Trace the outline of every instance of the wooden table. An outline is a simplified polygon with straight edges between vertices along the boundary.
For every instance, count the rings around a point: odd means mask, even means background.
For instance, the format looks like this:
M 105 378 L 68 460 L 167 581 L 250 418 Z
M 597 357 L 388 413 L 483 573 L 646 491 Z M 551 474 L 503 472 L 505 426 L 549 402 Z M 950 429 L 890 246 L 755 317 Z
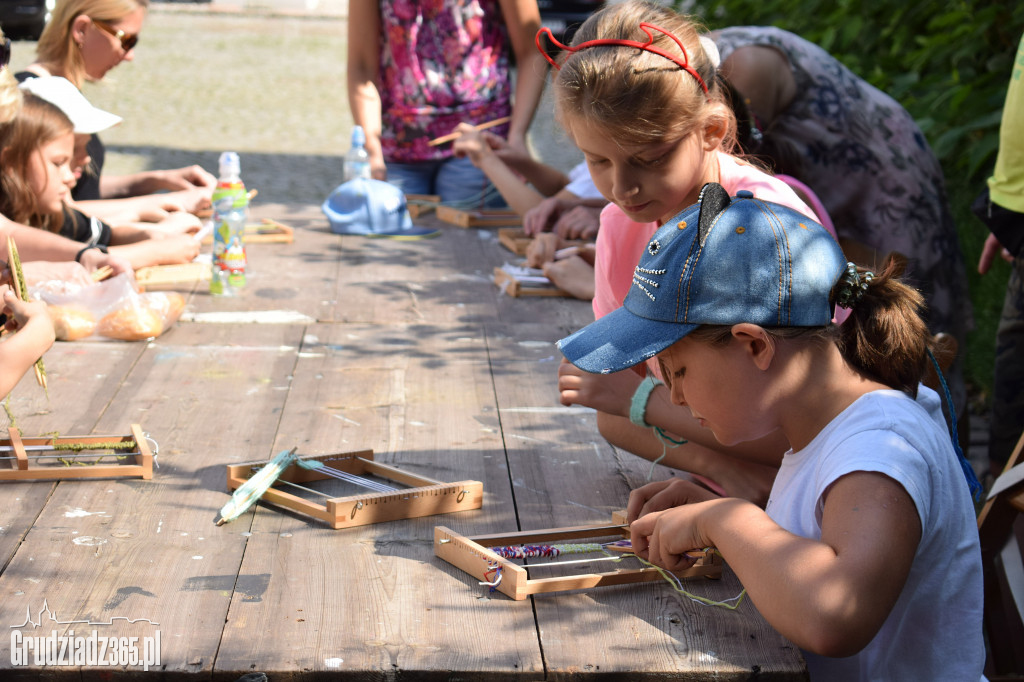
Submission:
M 476 580 L 432 555 L 433 528 L 440 524 L 467 535 L 604 523 L 647 478 L 651 464 L 611 447 L 599 436 L 592 410 L 559 407 L 556 387 L 557 339 L 592 319 L 588 302 L 558 298 L 510 298 L 491 283 L 492 269 L 513 257 L 498 244 L 495 231 L 446 227 L 440 238 L 411 242 L 332 235 L 316 206 L 262 205 L 253 212 L 296 226 L 295 243 L 250 245 L 250 281 L 240 298 L 212 298 L 202 286 L 189 293 L 187 313 L 175 328 L 151 342 L 59 342 L 46 355 L 48 397 L 29 373 L 12 393 L 7 407 L 24 434 L 123 434 L 136 422 L 160 445 L 154 479 L 0 483 L 0 623 L 23 636 L 61 635 L 152 638 L 159 632 L 159 666 L 166 678 L 233 680 L 248 672 L 266 672 L 272 681 L 348 677 L 362 679 L 578 679 L 605 676 L 634 679 L 805 679 L 800 653 L 766 624 L 748 600 L 735 613 L 694 603 L 658 582 L 512 600 L 478 585 Z M 295 445 L 302 455 L 372 449 L 379 460 L 439 481 L 482 480 L 485 492 L 482 510 L 336 530 L 308 518 L 262 504 L 230 524 L 215 526 L 218 509 L 227 501 L 226 464 L 268 458 Z M 108 679 L 112 667 L 14 665 L 11 637 L 0 638 L 0 679 Z M 712 599 L 732 598 L 742 589 L 727 569 L 723 580 L 688 583 L 690 590 Z M 125 668 L 146 679 L 155 673 L 130 664 Z

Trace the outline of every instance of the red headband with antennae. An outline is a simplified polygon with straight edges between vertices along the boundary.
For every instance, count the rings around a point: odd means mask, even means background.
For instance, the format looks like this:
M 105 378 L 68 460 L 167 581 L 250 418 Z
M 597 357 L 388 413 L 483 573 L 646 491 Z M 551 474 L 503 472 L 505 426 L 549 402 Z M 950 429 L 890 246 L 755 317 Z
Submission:
M 536 45 L 545 58 L 557 71 L 561 68 L 548 54 L 541 44 L 541 35 L 546 33 L 549 40 L 558 48 L 570 53 L 574 53 L 586 48 L 600 46 L 621 46 L 634 48 L 654 53 L 672 61 L 685 71 L 693 76 L 706 94 L 708 94 L 708 88 L 705 82 L 695 69 L 690 66 L 687 50 L 679 39 L 668 31 L 656 25 L 644 22 L 638 26 L 646 33 L 649 39 L 646 43 L 622 39 L 598 39 L 587 41 L 575 46 L 568 46 L 563 44 L 554 37 L 550 29 L 546 27 L 539 30 L 535 39 Z M 683 53 L 683 59 L 653 45 L 654 39 L 652 29 L 665 35 L 675 42 Z

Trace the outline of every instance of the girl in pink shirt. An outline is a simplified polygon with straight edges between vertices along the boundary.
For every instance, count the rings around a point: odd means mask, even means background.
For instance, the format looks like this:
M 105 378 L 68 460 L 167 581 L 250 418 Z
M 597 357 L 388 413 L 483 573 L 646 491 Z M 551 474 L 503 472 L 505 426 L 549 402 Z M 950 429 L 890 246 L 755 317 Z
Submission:
M 554 82 L 556 117 L 583 153 L 596 187 L 610 203 L 602 213 L 596 253 L 594 312 L 598 318 L 621 306 L 633 280 L 645 276 L 635 270 L 641 254 L 657 228 L 697 200 L 703 184 L 716 181 L 731 195 L 746 189 L 758 198 L 789 206 L 815 220 L 815 215 L 787 184 L 730 153 L 735 143 L 736 121 L 716 76 L 716 51 L 706 49 L 695 24 L 668 8 L 640 0 L 628 0 L 595 13 L 576 33 L 572 44 L 553 65 L 558 69 Z M 599 431 L 611 443 L 641 456 L 689 472 L 718 493 L 765 502 L 787 442 L 780 432 L 755 441 L 724 447 L 680 407 L 672 404 L 656 368 L 642 365 L 612 374 L 588 374 L 563 360 L 558 371 L 561 403 L 585 405 L 597 409 Z

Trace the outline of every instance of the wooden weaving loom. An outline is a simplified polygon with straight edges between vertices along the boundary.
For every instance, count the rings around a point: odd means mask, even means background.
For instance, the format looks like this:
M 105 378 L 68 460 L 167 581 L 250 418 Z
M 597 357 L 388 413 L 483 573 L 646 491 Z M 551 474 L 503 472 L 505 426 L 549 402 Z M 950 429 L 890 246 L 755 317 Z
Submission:
M 0 480 L 52 480 L 138 477 L 147 480 L 152 478 L 154 456 L 139 425 L 131 424 L 129 436 L 21 437 L 16 428 L 9 428 L 9 438 L 0 440 L 0 460 L 11 461 L 11 469 L 0 467 Z M 40 466 L 38 461 L 43 459 L 65 462 L 66 466 Z M 123 462 L 101 465 L 102 458 L 123 458 Z M 111 444 L 134 444 L 135 448 L 113 449 Z M 53 454 L 28 454 L 48 451 Z
M 407 208 L 411 218 L 415 219 L 430 212 L 435 210 L 440 203 L 441 199 L 440 195 L 412 194 L 406 194 Z
M 290 226 L 265 217 L 260 223 L 246 224 L 243 233 L 243 239 L 245 243 L 294 243 L 294 228 Z M 213 234 L 204 236 L 202 243 L 205 245 L 213 243 Z
M 529 268 L 507 264 L 502 267 L 495 267 L 493 271 L 493 282 L 507 295 L 513 297 L 527 297 L 531 296 L 554 297 L 573 297 L 569 293 L 557 287 L 541 274 L 530 274 L 526 272 Z
M 356 478 L 371 475 L 410 487 L 336 497 L 306 489 L 326 498 L 323 504 L 318 504 L 278 487 L 271 487 L 261 496 L 262 500 L 318 519 L 337 529 L 481 508 L 483 499 L 482 483 L 477 481 L 443 482 L 405 472 L 395 467 L 374 461 L 372 449 L 355 452 L 301 456 L 281 473 L 275 482 L 300 488 L 306 483 L 331 479 L 339 479 L 360 485 Z M 234 491 L 246 482 L 253 472 L 270 460 L 227 465 L 227 487 Z
M 526 235 L 524 228 L 519 227 L 507 227 L 498 229 L 498 238 L 500 243 L 510 251 L 520 256 L 526 256 L 529 245 L 533 242 L 534 237 Z M 583 246 L 586 242 L 583 240 L 566 240 L 561 243 L 563 248 L 575 246 Z
M 516 225 L 521 225 L 523 219 L 514 212 L 506 210 L 465 210 L 439 204 L 435 210 L 439 220 L 465 228 L 476 227 L 492 227 Z
M 531 579 L 526 568 L 492 551 L 491 547 L 506 545 L 531 545 L 540 543 L 612 537 L 629 538 L 628 526 L 615 524 L 606 526 L 584 526 L 466 537 L 443 526 L 434 527 L 434 554 L 464 571 L 480 581 L 489 584 L 500 577 L 494 588 L 515 600 L 521 600 L 533 594 L 558 592 L 604 586 L 665 580 L 659 569 L 649 567 L 618 569 L 604 572 Z M 689 554 L 700 556 L 697 563 L 685 570 L 672 574 L 679 578 L 702 576 L 715 579 L 721 576 L 723 565 L 721 558 L 712 551 L 694 551 Z

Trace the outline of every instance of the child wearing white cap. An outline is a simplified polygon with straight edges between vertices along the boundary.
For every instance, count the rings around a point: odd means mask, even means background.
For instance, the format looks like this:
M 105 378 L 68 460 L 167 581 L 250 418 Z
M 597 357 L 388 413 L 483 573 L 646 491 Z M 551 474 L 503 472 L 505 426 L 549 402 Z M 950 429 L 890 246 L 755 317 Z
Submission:
M 152 233 L 129 226 L 112 227 L 95 217 L 86 215 L 69 204 L 68 198 L 75 181 L 71 168 L 74 140 L 74 129 L 71 121 L 57 105 L 26 91 L 21 109 L 14 119 L 0 129 L 0 213 L 17 222 L 59 234 L 84 244 L 75 259 L 79 261 L 90 250 L 108 251 L 108 247 L 135 268 L 156 264 L 189 262 L 199 253 L 199 241 L 189 234 Z
M 188 212 L 203 203 L 192 190 L 177 191 L 115 199 L 103 199 L 73 202 L 74 206 L 86 214 L 116 224 L 168 222 L 158 229 L 167 232 L 198 232 L 202 223 Z M 85 173 L 93 172 L 87 146 L 93 135 L 120 124 L 123 118 L 93 106 L 71 82 L 60 76 L 29 77 L 20 84 L 20 88 L 57 106 L 71 121 L 74 127 L 75 141 L 72 169 L 77 184 Z

